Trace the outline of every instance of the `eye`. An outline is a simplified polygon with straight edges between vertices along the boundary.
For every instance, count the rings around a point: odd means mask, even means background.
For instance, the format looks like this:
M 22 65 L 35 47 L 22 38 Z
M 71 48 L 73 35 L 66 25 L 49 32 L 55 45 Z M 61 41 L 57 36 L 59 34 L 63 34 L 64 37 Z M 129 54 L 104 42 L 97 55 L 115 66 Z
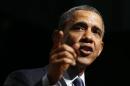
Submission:
M 78 31 L 84 31 L 86 29 L 84 27 L 80 26 L 75 26 L 74 25 L 73 30 Z
M 102 33 L 101 29 L 100 29 L 97 27 L 93 27 L 92 32 L 95 34 L 100 36 L 101 38 Z
M 86 30 L 87 28 L 87 24 L 84 22 L 79 22 L 75 24 L 74 24 L 71 29 L 71 30 L 76 31 L 77 31 L 81 32 Z

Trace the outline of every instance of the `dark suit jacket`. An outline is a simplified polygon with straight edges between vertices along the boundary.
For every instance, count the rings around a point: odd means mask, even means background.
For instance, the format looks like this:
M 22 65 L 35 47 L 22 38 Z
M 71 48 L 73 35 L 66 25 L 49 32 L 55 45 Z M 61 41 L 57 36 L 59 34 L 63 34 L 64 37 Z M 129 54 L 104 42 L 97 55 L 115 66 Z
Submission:
M 11 73 L 7 78 L 4 84 L 4 86 L 42 86 L 42 77 L 46 74 L 47 68 L 48 67 L 44 67 L 44 68 L 31 69 L 21 70 L 16 71 Z
M 6 80 L 3 86 L 42 86 L 42 77 L 45 76 L 46 72 L 47 74 L 47 66 L 43 68 L 31 69 L 20 70 L 13 72 L 10 74 L 9 75 Z M 63 82 L 65 81 L 61 79 L 61 80 L 58 81 L 63 85 L 61 86 L 66 86 L 65 82 Z
M 3 86 L 42 86 L 42 77 L 45 76 L 46 72 L 47 74 L 47 66 L 43 68 L 30 69 L 20 70 L 13 72 L 10 74 L 9 75 L 6 80 Z M 62 78 L 61 80 L 58 81 L 63 85 L 61 86 L 67 86 Z

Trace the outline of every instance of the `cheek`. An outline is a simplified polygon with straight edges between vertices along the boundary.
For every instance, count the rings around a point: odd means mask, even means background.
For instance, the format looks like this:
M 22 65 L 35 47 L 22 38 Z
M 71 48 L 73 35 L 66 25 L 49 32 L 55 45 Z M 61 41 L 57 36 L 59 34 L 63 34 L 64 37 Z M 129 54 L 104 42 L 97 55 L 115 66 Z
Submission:
M 100 51 L 102 46 L 100 42 L 96 43 L 96 44 L 95 48 L 97 53 Z

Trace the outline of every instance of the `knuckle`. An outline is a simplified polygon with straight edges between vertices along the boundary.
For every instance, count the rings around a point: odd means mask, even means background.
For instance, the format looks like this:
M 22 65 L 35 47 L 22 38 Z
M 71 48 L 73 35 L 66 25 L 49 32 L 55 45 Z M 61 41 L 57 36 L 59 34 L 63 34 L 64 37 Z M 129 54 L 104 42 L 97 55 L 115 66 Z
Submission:
M 53 56 L 52 58 L 51 56 L 49 59 L 49 62 L 53 62 L 54 60 Z
M 66 51 L 64 51 L 64 55 L 67 56 L 68 56 L 68 52 Z
M 63 43 L 62 47 L 65 51 L 68 47 L 68 45 L 64 44 Z
M 65 58 L 63 58 L 63 62 L 66 63 L 69 61 Z

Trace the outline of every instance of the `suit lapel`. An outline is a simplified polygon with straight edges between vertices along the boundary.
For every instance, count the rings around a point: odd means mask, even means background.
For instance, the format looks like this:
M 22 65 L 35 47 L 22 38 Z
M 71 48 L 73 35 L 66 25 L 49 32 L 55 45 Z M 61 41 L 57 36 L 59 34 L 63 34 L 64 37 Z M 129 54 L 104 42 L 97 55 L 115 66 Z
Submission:
M 63 78 L 61 79 L 60 79 L 58 83 L 59 85 L 57 86 L 67 86 Z

